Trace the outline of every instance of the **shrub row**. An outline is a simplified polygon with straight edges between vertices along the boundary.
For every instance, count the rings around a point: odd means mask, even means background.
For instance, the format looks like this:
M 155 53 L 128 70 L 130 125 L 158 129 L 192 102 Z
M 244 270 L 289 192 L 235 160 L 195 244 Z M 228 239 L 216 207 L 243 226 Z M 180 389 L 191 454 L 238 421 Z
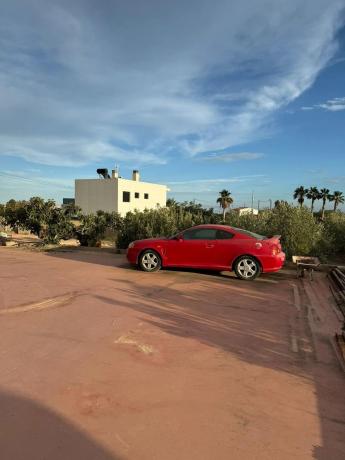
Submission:
M 78 238 L 82 245 L 94 246 L 107 232 L 112 234 L 118 248 L 126 248 L 131 241 L 139 239 L 173 235 L 191 226 L 206 223 L 222 223 L 222 216 L 211 209 L 205 209 L 194 203 L 174 203 L 169 207 L 141 212 L 130 212 L 123 218 L 116 213 L 108 213 L 100 211 L 95 215 L 82 215 L 76 207 L 72 206 L 61 209 L 57 208 L 52 200 L 45 201 L 40 198 L 33 198 L 26 202 L 17 202 L 12 200 L 0 208 L 0 220 L 13 228 L 21 228 L 30 230 L 50 243 L 55 243 L 59 240 L 73 237 Z M 234 212 L 228 212 L 224 223 L 268 236 L 281 235 L 281 241 L 288 258 L 294 254 L 303 255 L 315 255 L 324 259 L 335 254 L 345 254 L 345 214 L 339 211 L 327 214 L 324 221 L 315 216 L 305 207 L 295 207 L 283 202 L 278 202 L 274 209 L 261 211 L 258 216 L 250 214 L 240 216 Z

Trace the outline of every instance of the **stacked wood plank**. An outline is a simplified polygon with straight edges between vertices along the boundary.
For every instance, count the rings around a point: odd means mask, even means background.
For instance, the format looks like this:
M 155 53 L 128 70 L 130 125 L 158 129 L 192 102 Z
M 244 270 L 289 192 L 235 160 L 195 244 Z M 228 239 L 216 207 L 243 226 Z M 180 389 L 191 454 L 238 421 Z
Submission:
M 330 278 L 332 282 L 331 288 L 338 305 L 343 314 L 345 319 L 345 273 L 343 273 L 339 268 L 335 268 L 331 270 L 330 274 Z
M 335 337 L 340 352 L 344 361 L 345 361 L 345 273 L 338 268 L 333 268 L 330 273 L 331 286 L 330 287 L 339 308 L 344 317 L 344 321 L 341 334 L 336 334 Z

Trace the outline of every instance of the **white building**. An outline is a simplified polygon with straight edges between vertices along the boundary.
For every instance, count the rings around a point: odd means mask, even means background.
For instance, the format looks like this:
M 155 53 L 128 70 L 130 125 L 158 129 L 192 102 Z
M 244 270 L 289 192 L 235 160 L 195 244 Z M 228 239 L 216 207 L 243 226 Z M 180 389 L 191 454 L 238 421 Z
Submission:
M 233 211 L 238 212 L 238 213 L 240 216 L 248 214 L 258 215 L 259 212 L 258 209 L 253 208 L 249 207 L 237 207 L 239 208 L 234 208 Z
M 75 179 L 75 204 L 81 208 L 83 213 L 88 214 L 95 213 L 99 210 L 110 212 L 117 212 L 124 217 L 127 212 L 137 210 L 142 211 L 146 209 L 153 209 L 166 206 L 166 198 L 168 189 L 165 185 L 143 182 L 140 181 L 139 171 L 134 169 L 131 180 L 120 177 L 117 170 L 112 170 L 112 176 L 110 177 L 106 169 L 96 170 L 102 178 L 94 179 Z

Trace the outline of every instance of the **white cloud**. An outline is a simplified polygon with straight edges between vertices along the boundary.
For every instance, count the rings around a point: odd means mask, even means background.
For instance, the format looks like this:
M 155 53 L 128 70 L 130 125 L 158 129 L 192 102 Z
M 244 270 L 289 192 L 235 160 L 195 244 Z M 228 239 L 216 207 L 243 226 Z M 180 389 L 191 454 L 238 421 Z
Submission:
M 326 102 L 327 103 L 319 104 L 318 107 L 330 111 L 338 111 L 345 110 L 345 97 L 336 97 L 338 98 L 331 99 Z
M 264 155 L 263 153 L 247 152 L 238 152 L 236 153 L 219 153 L 221 154 L 212 153 L 207 156 L 202 158 L 203 160 L 217 162 L 226 162 L 243 161 L 247 161 L 259 159 L 265 156 Z
M 229 188 L 231 186 L 237 186 L 248 183 L 253 183 L 257 186 L 266 180 L 267 176 L 259 174 L 252 175 L 246 175 L 230 177 L 216 178 L 199 179 L 193 180 L 187 180 L 169 181 L 168 184 L 169 187 L 173 193 L 198 193 L 213 192 L 217 191 L 220 186 Z
M 2 5 L 0 21 L 0 154 L 18 156 L 35 163 L 76 166 L 105 159 L 135 163 L 163 163 L 177 152 L 192 155 L 221 150 L 271 135 L 275 113 L 295 99 L 313 84 L 318 74 L 332 58 L 337 48 L 335 36 L 341 24 L 342 0 L 285 1 L 281 0 L 244 1 L 239 4 L 219 0 L 216 8 L 211 1 L 168 2 L 163 4 L 157 0 L 146 2 L 102 2 L 96 6 L 93 2 L 58 0 L 52 3 L 41 0 L 13 0 Z M 339 110 L 340 104 L 334 104 L 327 110 Z
M 342 184 L 340 185 L 345 186 L 345 176 L 337 176 L 339 177 L 335 177 L 327 178 L 326 181 L 327 181 L 331 184 Z
M 147 163 L 152 164 L 163 164 L 166 162 L 165 158 L 149 152 L 140 150 L 134 147 L 129 151 L 102 141 L 94 141 L 86 139 L 77 139 L 65 140 L 58 138 L 49 139 L 41 138 L 33 139 L 32 137 L 28 142 L 29 145 L 24 145 L 20 140 L 9 138 L 3 138 L 1 145 L 3 150 L 3 154 L 21 157 L 36 163 L 49 165 L 70 166 L 74 167 L 86 165 L 92 161 L 111 159 L 113 164 L 119 161 L 128 161 L 137 164 Z
M 301 106 L 301 110 L 306 110 L 323 109 L 327 111 L 340 111 L 345 110 L 345 97 L 335 97 L 337 98 L 330 99 L 325 102 L 326 103 L 316 104 L 312 106 L 302 107 Z
M 30 174 L 30 173 L 22 171 L 13 171 L 10 170 L 6 171 L 0 171 L 1 182 L 1 186 L 4 188 L 16 189 L 19 187 L 24 188 L 28 186 L 34 184 L 35 187 L 44 189 L 53 187 L 58 190 L 67 191 L 65 190 L 73 191 L 74 187 L 74 182 L 72 179 L 50 178 L 43 176 Z
M 14 171 L 9 170 L 7 171 L 0 171 L 0 190 L 1 202 L 5 202 L 12 198 L 21 200 L 24 199 L 28 199 L 33 196 L 41 196 L 44 198 L 52 198 L 57 199 L 58 202 L 61 202 L 63 197 L 74 197 L 74 179 L 49 178 L 38 174 L 14 170 Z

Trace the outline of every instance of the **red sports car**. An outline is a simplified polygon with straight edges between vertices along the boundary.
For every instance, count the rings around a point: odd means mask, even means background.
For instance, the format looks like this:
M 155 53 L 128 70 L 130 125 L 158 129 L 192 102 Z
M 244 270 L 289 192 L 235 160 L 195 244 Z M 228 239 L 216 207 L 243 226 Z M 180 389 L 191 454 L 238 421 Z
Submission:
M 127 257 L 130 263 L 138 266 L 143 270 L 149 272 L 157 271 L 162 267 L 186 267 L 219 271 L 235 271 L 237 277 L 247 280 L 253 280 L 262 272 L 272 272 L 280 270 L 285 260 L 285 255 L 282 251 L 279 235 L 269 238 L 245 230 L 224 225 L 199 225 L 188 229 L 170 238 L 157 238 L 134 241 L 128 245 Z

